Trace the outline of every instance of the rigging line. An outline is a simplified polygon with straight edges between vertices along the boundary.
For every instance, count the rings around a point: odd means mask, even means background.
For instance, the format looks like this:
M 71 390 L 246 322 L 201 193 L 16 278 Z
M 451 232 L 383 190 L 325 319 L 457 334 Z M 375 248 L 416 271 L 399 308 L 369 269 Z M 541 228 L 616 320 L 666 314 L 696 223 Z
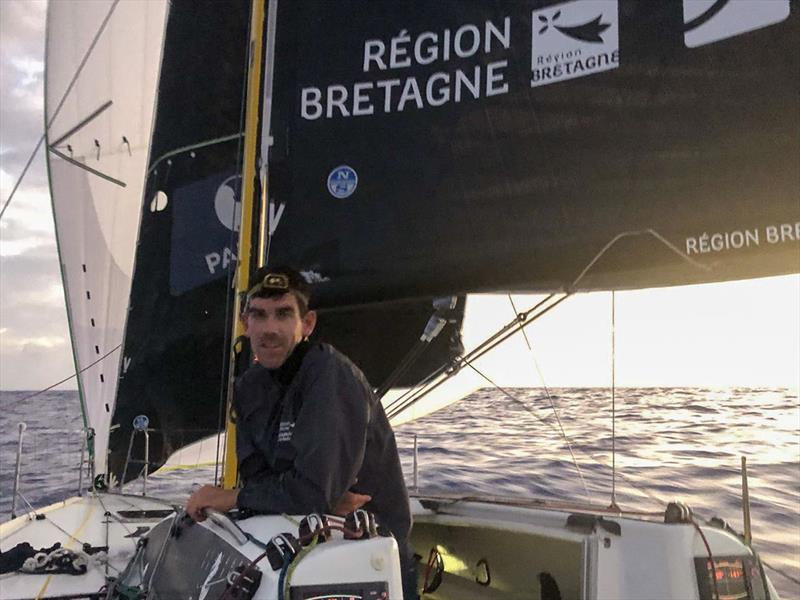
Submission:
M 18 402 L 23 402 L 48 391 L 70 380 L 103 360 L 121 348 L 121 344 L 120 344 L 82 369 L 58 382 L 51 385 L 44 389 L 27 396 L 19 400 Z
M 93 546 L 87 542 L 84 542 L 80 539 L 66 530 L 55 522 L 51 517 L 47 516 L 44 520 L 48 522 L 70 539 L 75 542 L 81 545 L 81 549 L 85 546 Z M 104 562 L 107 566 L 113 569 L 118 572 L 122 571 L 109 562 L 108 558 Z
M 568 289 L 565 296 L 542 312 L 536 315 L 537 318 L 557 305 L 572 294 L 576 286 L 603 255 L 622 238 L 647 234 L 651 235 L 660 241 L 689 264 L 702 270 L 709 271 L 711 268 L 696 261 L 687 256 L 677 247 L 653 229 L 622 232 L 609 241 L 586 266 L 572 283 Z M 528 318 L 528 315 L 555 295 L 551 294 L 530 310 L 492 336 L 480 346 L 489 345 L 487 352 L 503 342 L 508 336 L 503 337 L 503 332 L 512 327 L 519 320 L 519 327 L 524 326 L 521 322 Z M 394 408 L 408 393 L 404 394 L 387 407 L 387 415 L 392 418 L 415 403 L 422 397 L 440 385 L 449 378 L 451 374 L 428 389 L 420 391 L 417 396 L 402 403 L 399 408 Z M 494 343 L 489 341 L 501 337 L 500 342 Z M 388 414 L 391 409 L 392 413 Z
M 663 506 L 665 503 L 662 499 L 646 490 L 641 488 L 635 483 L 633 479 L 627 476 L 623 473 L 619 473 L 619 476 L 627 481 L 631 487 L 642 493 L 645 496 L 656 503 Z M 604 464 L 605 457 L 578 450 L 583 455 L 596 461 L 601 464 Z M 511 396 L 512 398 L 524 406 L 527 411 L 544 424 L 548 424 L 545 421 L 536 415 L 526 406 L 524 402 Z M 507 392 L 489 380 L 489 379 L 479 372 L 479 374 L 502 392 L 507 393 Z M 477 371 L 473 366 L 467 363 L 472 369 Z
M 106 16 L 100 26 L 71 80 L 58 105 L 54 111 L 50 120 L 46 122 L 45 132 L 42 134 L 24 168 L 20 176 L 14 186 L 0 213 L 0 219 L 1 219 L 20 185 L 31 164 L 35 156 L 42 144 L 45 140 L 50 127 L 59 113 L 76 82 L 81 72 L 93 51 L 120 0 L 114 0 Z
M 479 352 L 474 352 L 473 360 L 481 357 L 501 344 L 521 330 L 537 320 L 556 307 L 565 300 L 570 297 L 571 293 L 567 293 L 551 304 L 540 310 L 529 320 L 530 312 L 524 313 L 522 318 L 512 323 L 518 327 L 515 330 L 513 326 L 507 327 L 502 336 L 496 339 L 484 347 L 481 347 Z M 553 299 L 554 295 L 551 295 L 537 305 L 537 308 L 543 306 L 547 300 Z
M 26 164 L 20 176 L 14 186 L 9 196 L 0 211 L 0 218 L 1 220 L 13 197 L 34 159 L 46 136 L 42 134 Z
M 417 402 L 423 397 L 438 387 L 450 378 L 457 370 L 436 381 L 436 377 L 441 377 L 442 373 L 454 365 L 444 365 L 429 376 L 427 380 L 422 380 L 416 387 L 419 391 L 391 413 L 387 409 L 387 416 L 393 418 Z M 662 499 L 648 491 L 639 487 L 632 478 L 627 476 L 623 473 L 619 473 L 620 477 L 627 481 L 629 485 L 657 504 L 664 505 L 665 503 Z M 476 360 L 510 337 L 515 332 L 511 332 L 487 349 L 475 356 L 475 351 L 470 352 L 463 360 L 469 361 Z M 554 303 L 535 315 L 531 321 L 522 324 L 522 328 L 531 323 L 568 298 L 571 294 L 567 294 Z M 587 456 L 601 464 L 605 464 L 605 457 L 593 454 L 583 453 Z M 542 306 L 546 300 L 551 299 L 551 295 L 524 314 L 528 315 L 538 307 Z M 494 334 L 491 338 L 496 338 L 498 334 Z M 401 398 L 405 396 L 410 392 L 406 392 Z
M 514 319 L 502 327 L 467 354 L 466 359 L 473 360 L 479 358 L 531 323 L 556 306 L 570 295 L 565 295 L 553 304 L 537 313 L 528 321 L 530 315 L 539 309 L 556 295 L 550 294 L 527 311 L 520 314 Z M 447 370 L 452 368 L 452 363 L 443 366 L 393 401 L 386 409 L 387 415 L 391 418 L 410 407 L 426 395 L 438 387 L 458 371 L 452 371 L 437 383 L 432 383 L 436 378 L 444 375 Z
M 382 398 L 419 358 L 427 347 L 429 343 L 422 339 L 419 339 L 401 361 L 393 371 L 379 387 L 375 390 L 375 394 L 378 398 Z
M 75 126 L 61 136 L 56 140 L 50 143 L 49 142 L 49 147 L 56 147 L 75 133 L 84 127 L 110 107 L 114 103 L 110 100 L 108 100 Z
M 511 305 L 512 309 L 519 321 L 520 315 L 517 310 L 511 294 L 509 293 L 507 296 Z M 527 335 L 527 332 L 521 327 L 522 334 L 528 348 L 528 349 L 532 351 L 532 347 Z
M 387 415 L 390 419 L 405 410 L 407 400 L 409 396 L 413 397 L 424 389 L 439 377 L 443 375 L 447 370 L 453 367 L 452 363 L 448 363 L 442 365 L 413 385 L 390 403 L 385 409 Z M 394 408 L 399 404 L 399 408 Z
M 575 280 L 571 284 L 569 289 L 573 291 L 578 283 L 604 254 L 621 239 L 628 237 L 632 237 L 642 235 L 651 235 L 664 244 L 669 249 L 685 261 L 692 266 L 704 271 L 712 271 L 711 267 L 700 263 L 685 254 L 671 242 L 653 229 L 649 228 L 648 229 L 623 232 L 617 235 L 603 247 L 581 272 Z
M 762 559 L 760 563 L 774 572 L 781 575 L 790 581 L 796 584 L 800 585 L 800 579 L 793 576 L 784 571 L 769 564 Z
M 533 412 L 527 404 L 500 386 L 490 378 L 478 369 L 469 361 L 464 361 L 469 367 L 507 397 L 524 408 L 530 414 L 540 422 L 551 427 L 546 421 Z M 551 398 L 551 403 L 562 436 L 566 444 L 574 465 L 581 481 L 587 499 L 591 504 L 592 500 L 584 477 L 568 437 L 565 432 Z M 550 397 L 548 392 L 548 399 Z
M 162 563 L 166 547 L 173 536 L 172 535 L 176 528 L 180 513 L 177 512 L 173 515 L 171 524 L 162 544 L 153 566 L 148 583 L 151 585 L 155 581 L 155 577 Z M 149 598 L 150 589 L 145 589 L 145 598 Z
M 100 171 L 92 168 L 85 164 L 66 155 L 53 147 L 48 147 L 48 150 L 56 155 L 63 160 L 71 164 L 87 171 L 101 178 L 124 188 L 128 186 L 126 183 Z
M 617 505 L 616 500 L 616 436 L 615 432 L 616 416 L 615 404 L 616 396 L 616 388 L 615 383 L 616 367 L 615 318 L 615 291 L 611 291 L 611 374 L 612 416 L 612 483 L 611 506 L 614 507 Z
M 27 505 L 29 509 L 26 514 L 26 516 L 32 514 L 36 517 L 38 514 L 36 510 L 28 499 L 24 495 L 21 490 L 17 489 L 17 494 Z
M 549 306 L 541 308 L 547 301 L 552 299 L 555 295 L 551 294 L 528 311 L 506 325 L 466 355 L 466 360 L 476 360 L 506 341 L 510 337 L 554 308 L 569 297 L 569 293 L 563 296 Z M 417 386 L 418 391 L 414 391 L 410 398 L 403 400 L 399 407 L 394 407 L 410 393 L 408 391 L 390 405 L 391 414 L 387 411 L 389 418 L 393 418 L 416 403 L 425 396 L 442 385 L 459 371 L 452 368 L 457 364 L 457 360 L 448 365 L 444 365 L 426 381 Z M 541 309 L 529 321 L 530 314 L 537 309 Z
M 543 386 L 546 396 L 551 407 L 561 433 L 567 445 L 582 482 L 587 499 L 592 503 L 592 498 L 589 491 L 573 452 L 572 445 L 566 433 L 560 418 L 559 414 L 544 378 L 543 374 L 537 361 L 531 344 L 524 329 L 521 329 L 529 350 L 530 355 Z M 511 294 L 507 294 L 513 311 L 517 314 L 516 309 Z
M 235 362 L 232 358 L 235 354 L 233 335 L 234 331 L 230 324 L 233 320 L 231 313 L 235 306 L 234 297 L 236 293 L 235 281 L 236 277 L 236 267 L 228 270 L 226 301 L 223 330 L 225 334 L 223 340 L 221 367 L 220 377 L 221 381 L 216 441 L 214 481 L 217 486 L 220 482 L 220 455 L 222 451 L 222 433 L 225 428 L 226 418 L 228 407 L 229 387 L 235 371 Z M 247 101 L 248 78 L 245 74 L 242 81 L 239 126 L 241 131 L 234 135 L 218 139 L 218 141 L 229 141 L 237 138 L 236 161 L 236 172 L 243 175 L 244 151 L 244 134 L 246 117 Z M 231 249 L 236 246 L 238 231 L 236 226 L 230 228 L 229 242 Z M 248 73 L 250 61 L 250 51 L 245 53 L 244 73 Z M 252 20 L 248 20 L 246 39 L 251 40 Z M 243 176 L 239 184 L 240 206 L 242 206 Z M 235 221 L 237 210 L 233 209 L 231 218 Z M 241 220 L 241 208 L 238 216 Z M 153 166 L 158 165 L 158 160 Z M 228 368 L 226 373 L 226 363 Z
M 93 495 L 97 500 L 102 508 L 105 514 L 117 521 L 120 526 L 129 534 L 134 533 L 127 526 L 122 519 L 110 511 L 108 509 L 102 499 L 100 494 L 93 493 Z M 130 538 L 135 546 L 137 545 L 137 542 Z
M 169 158 L 185 152 L 202 148 L 234 140 L 235 139 L 243 137 L 242 131 L 237 133 L 228 135 L 180 147 L 165 153 L 153 161 L 147 172 L 148 178 L 158 166 L 160 163 Z

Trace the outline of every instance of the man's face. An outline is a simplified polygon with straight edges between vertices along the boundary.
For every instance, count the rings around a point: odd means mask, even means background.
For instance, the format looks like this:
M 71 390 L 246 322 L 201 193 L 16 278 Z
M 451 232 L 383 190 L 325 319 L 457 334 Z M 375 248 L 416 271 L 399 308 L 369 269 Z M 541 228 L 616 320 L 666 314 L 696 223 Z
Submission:
M 243 319 L 246 335 L 250 341 L 251 347 L 259 363 L 266 368 L 273 369 L 280 367 L 303 338 L 311 334 L 316 322 L 316 314 L 311 310 L 301 317 L 297 299 L 291 292 L 281 296 L 269 298 L 252 298 Z

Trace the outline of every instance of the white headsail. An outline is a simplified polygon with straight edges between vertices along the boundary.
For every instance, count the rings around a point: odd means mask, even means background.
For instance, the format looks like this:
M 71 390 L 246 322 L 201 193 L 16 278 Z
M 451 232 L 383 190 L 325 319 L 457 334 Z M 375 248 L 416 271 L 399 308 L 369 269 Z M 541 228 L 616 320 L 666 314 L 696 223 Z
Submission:
M 105 472 L 107 439 L 119 374 L 124 371 L 121 352 L 150 143 L 168 3 L 164 0 L 88 0 L 48 3 L 46 62 L 46 116 L 49 176 L 75 362 L 86 426 L 94 429 L 96 436 L 94 457 L 96 472 Z

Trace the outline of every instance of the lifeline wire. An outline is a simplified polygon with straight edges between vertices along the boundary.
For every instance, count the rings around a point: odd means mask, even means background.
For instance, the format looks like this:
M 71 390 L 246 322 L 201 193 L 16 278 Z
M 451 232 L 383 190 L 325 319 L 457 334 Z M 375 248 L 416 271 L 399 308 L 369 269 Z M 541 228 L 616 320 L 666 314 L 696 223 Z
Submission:
M 91 55 L 98 41 L 110 19 L 119 1 L 120 0 L 114 0 L 105 18 L 101 24 L 66 90 L 63 95 L 51 118 L 46 124 L 45 131 L 41 136 L 26 164 L 20 176 L 14 186 L 0 213 L 1 220 L 14 195 L 33 161 L 35 156 L 45 139 L 50 127 L 60 111 L 86 63 Z

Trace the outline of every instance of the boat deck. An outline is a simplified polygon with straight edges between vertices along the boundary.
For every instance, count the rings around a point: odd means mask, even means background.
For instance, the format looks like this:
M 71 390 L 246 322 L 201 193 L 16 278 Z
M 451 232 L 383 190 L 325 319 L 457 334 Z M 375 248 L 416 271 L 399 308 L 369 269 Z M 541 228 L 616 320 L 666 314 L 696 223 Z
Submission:
M 88 556 L 86 573 L 81 575 L 61 574 L 34 574 L 15 572 L 0 575 L 0 599 L 68 597 L 87 598 L 100 597 L 108 576 L 118 576 L 136 551 L 138 540 L 157 523 L 174 512 L 171 502 L 138 496 L 114 494 L 91 494 L 81 497 L 74 497 L 9 521 L 0 525 L 0 549 L 5 552 L 26 541 L 35 549 L 48 548 L 59 542 L 62 548 L 82 552 L 85 545 L 95 548 L 109 548 Z

